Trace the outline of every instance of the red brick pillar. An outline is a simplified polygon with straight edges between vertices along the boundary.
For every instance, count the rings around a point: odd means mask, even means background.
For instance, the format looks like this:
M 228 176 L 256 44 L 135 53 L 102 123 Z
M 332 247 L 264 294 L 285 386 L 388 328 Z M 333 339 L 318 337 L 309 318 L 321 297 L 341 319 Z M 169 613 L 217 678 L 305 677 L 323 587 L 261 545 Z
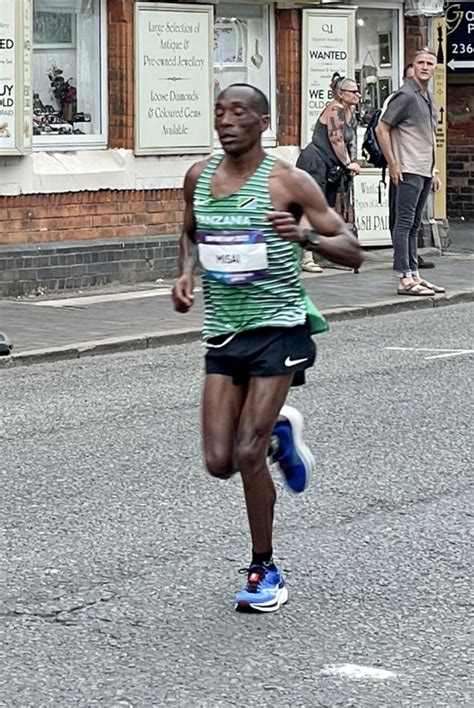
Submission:
M 405 22 L 405 65 L 412 62 L 416 52 L 424 47 L 428 46 L 428 18 L 424 16 L 407 16 L 404 18 Z
M 293 9 L 289 10 L 277 10 L 276 21 L 276 53 L 277 113 L 278 117 L 277 140 L 279 145 L 298 145 L 300 134 L 301 98 L 301 11 Z
M 108 66 L 109 116 L 109 146 L 133 149 L 134 141 L 134 95 L 133 74 L 134 70 L 133 19 L 133 12 L 134 4 L 133 0 L 108 0 L 107 6 L 108 28 Z

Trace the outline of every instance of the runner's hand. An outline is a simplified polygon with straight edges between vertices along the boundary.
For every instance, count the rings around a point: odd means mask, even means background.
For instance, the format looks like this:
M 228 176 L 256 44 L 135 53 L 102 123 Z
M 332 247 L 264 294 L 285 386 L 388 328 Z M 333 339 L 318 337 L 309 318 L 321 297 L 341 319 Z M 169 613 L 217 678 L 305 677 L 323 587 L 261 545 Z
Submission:
M 288 212 L 272 212 L 267 214 L 267 218 L 272 224 L 273 228 L 280 237 L 286 240 L 299 243 L 304 243 L 306 239 L 302 229 L 298 225 L 293 215 Z
M 194 280 L 192 276 L 188 275 L 182 275 L 173 286 L 171 296 L 173 302 L 174 308 L 177 312 L 184 313 L 188 311 L 193 304 L 194 300 L 193 290 L 194 288 Z

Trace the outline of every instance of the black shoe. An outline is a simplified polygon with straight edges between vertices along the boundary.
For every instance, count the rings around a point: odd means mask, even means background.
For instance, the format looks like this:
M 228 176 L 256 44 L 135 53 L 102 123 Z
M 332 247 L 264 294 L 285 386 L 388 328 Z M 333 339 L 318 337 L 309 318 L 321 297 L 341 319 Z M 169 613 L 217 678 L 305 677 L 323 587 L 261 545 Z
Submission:
M 420 256 L 418 256 L 417 259 L 419 268 L 434 268 L 435 266 L 434 262 L 425 260 Z
M 13 347 L 13 345 L 11 342 L 10 338 L 5 334 L 1 332 L 0 333 L 0 355 L 8 355 L 10 354 Z

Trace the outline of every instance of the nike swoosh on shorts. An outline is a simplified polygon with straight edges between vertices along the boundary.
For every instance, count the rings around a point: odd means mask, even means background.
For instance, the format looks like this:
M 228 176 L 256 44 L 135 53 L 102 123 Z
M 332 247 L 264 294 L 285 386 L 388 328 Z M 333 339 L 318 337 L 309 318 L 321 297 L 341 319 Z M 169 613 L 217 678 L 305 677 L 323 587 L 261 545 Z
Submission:
M 308 357 L 292 360 L 289 355 L 285 360 L 284 364 L 285 364 L 286 367 L 290 367 L 298 364 L 308 360 Z

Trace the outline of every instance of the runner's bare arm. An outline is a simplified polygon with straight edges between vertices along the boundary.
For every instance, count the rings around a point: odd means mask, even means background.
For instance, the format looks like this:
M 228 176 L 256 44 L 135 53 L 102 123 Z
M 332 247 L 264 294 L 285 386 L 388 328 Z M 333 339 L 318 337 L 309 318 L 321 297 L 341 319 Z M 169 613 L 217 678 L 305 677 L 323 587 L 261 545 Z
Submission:
M 296 168 L 287 169 L 283 180 L 288 208 L 292 204 L 299 204 L 311 228 L 317 231 L 320 236 L 318 245 L 308 247 L 329 260 L 351 268 L 359 268 L 363 259 L 362 252 L 358 242 L 342 219 L 333 209 L 329 207 L 320 188 L 309 175 Z M 270 213 L 268 217 L 274 228 L 281 237 L 291 241 L 306 245 L 306 239 L 302 228 L 290 212 L 284 210 Z M 277 204 L 282 202 L 275 200 Z
M 197 180 L 207 163 L 203 161 L 193 165 L 186 174 L 183 187 L 185 206 L 182 229 L 179 244 L 179 254 L 178 259 L 179 277 L 172 289 L 172 299 L 175 310 L 179 312 L 187 312 L 192 305 L 194 300 L 193 290 L 194 286 L 193 274 L 198 258 L 198 251 L 195 237 L 196 227 L 193 206 L 193 196 Z

